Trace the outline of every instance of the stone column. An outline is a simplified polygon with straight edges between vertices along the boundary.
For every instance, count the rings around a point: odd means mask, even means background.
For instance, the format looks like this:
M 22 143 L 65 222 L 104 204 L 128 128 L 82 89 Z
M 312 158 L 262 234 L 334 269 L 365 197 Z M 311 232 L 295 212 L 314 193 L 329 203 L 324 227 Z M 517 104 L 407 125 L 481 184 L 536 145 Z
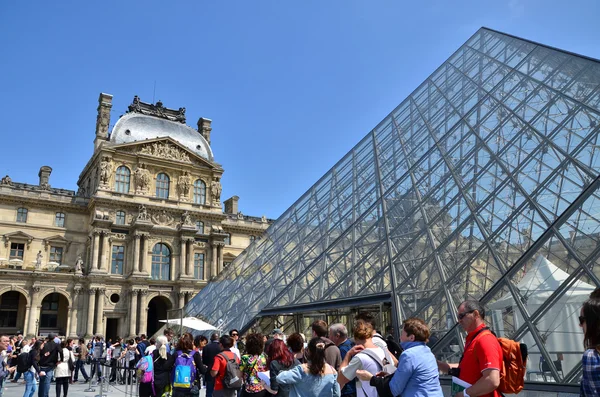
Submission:
M 181 243 L 179 266 L 179 273 L 180 277 L 184 276 L 185 277 L 187 275 L 186 270 L 187 256 L 186 258 L 187 250 L 187 240 L 183 238 L 181 238 Z
M 133 248 L 134 252 L 133 253 L 133 263 L 131 267 L 131 273 L 138 273 L 140 266 L 140 240 L 141 236 L 137 234 L 133 236 L 134 241 Z
M 99 288 L 98 293 L 98 300 L 96 320 L 96 326 L 95 328 L 97 333 L 104 335 L 105 334 L 105 330 L 103 326 L 104 312 L 104 306 L 105 290 Z
M 78 320 L 77 315 L 78 315 L 79 301 L 79 295 L 81 291 L 79 288 L 73 290 L 72 301 L 72 305 L 70 315 L 70 325 L 67 330 L 67 335 L 70 337 L 77 337 Z
M 36 320 L 39 320 L 39 312 L 38 301 L 39 297 L 40 287 L 33 286 L 30 300 L 29 313 L 28 327 L 27 334 L 30 335 L 36 335 Z
M 188 260 L 186 266 L 186 275 L 190 277 L 193 277 L 194 273 L 193 268 L 194 270 L 194 240 L 190 239 L 189 242 L 188 256 Z
M 88 299 L 88 307 L 87 328 L 86 335 L 94 335 L 94 322 L 95 304 L 97 288 L 90 288 L 88 291 L 89 294 Z
M 103 272 L 107 272 L 108 270 L 106 258 L 107 256 L 107 251 L 109 250 L 108 237 L 108 233 L 103 231 L 102 236 L 102 249 L 100 255 L 100 262 L 98 268 L 99 270 Z
M 130 300 L 131 298 L 130 305 L 131 305 L 129 323 L 129 334 L 132 335 L 137 335 L 137 299 L 138 290 L 131 290 L 130 293 Z
M 143 235 L 142 244 L 142 249 L 140 265 L 140 272 L 147 274 L 148 274 L 147 266 L 146 263 L 148 247 L 148 237 L 147 235 Z
M 185 302 L 184 301 L 186 293 L 184 292 L 179 292 L 178 295 L 179 300 L 178 307 L 179 308 L 185 307 L 184 306 Z
M 98 267 L 98 263 L 99 243 L 99 232 L 95 231 L 93 232 L 92 243 L 92 259 L 91 272 L 96 272 Z
M 217 274 L 217 246 L 215 245 L 212 246 L 211 266 L 210 278 L 215 277 Z
M 140 306 L 139 310 L 140 316 L 140 325 L 138 330 L 138 334 L 142 333 L 147 334 L 147 323 L 148 305 L 147 300 L 148 290 L 140 290 Z

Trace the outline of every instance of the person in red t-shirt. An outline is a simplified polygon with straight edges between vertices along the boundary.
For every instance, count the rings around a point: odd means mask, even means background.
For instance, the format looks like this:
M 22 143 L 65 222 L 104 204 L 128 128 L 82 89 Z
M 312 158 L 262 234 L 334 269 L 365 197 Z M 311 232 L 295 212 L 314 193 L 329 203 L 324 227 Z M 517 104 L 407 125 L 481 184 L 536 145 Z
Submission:
M 500 393 L 496 391 L 500 383 L 500 371 L 502 367 L 502 350 L 496 337 L 488 330 L 483 330 L 486 326 L 484 322 L 485 310 L 479 301 L 467 300 L 458 307 L 458 322 L 468 334 L 465 343 L 463 356 L 458 366 L 460 372 L 458 377 L 472 386 L 457 394 L 456 397 L 473 397 L 477 396 L 490 397 L 500 397 Z M 456 368 L 457 364 L 450 364 L 438 361 L 438 366 L 441 372 L 449 372 L 451 368 Z
M 221 336 L 219 341 L 222 348 L 222 354 L 218 354 L 215 356 L 213 365 L 210 374 L 215 380 L 213 397 L 234 397 L 238 394 L 236 390 L 224 389 L 223 382 L 227 363 L 223 355 L 224 355 L 229 359 L 235 359 L 239 363 L 237 355 L 230 350 L 233 345 L 233 339 L 228 335 Z

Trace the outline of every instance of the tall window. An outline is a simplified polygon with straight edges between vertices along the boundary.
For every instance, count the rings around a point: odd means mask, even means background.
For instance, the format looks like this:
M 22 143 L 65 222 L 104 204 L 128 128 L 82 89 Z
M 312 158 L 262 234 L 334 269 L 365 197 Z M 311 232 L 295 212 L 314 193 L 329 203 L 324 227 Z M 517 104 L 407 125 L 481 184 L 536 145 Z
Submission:
M 231 245 L 231 234 L 229 233 L 227 233 L 226 237 L 224 239 L 224 243 L 227 245 Z
M 204 280 L 204 272 L 205 254 L 203 253 L 195 253 L 194 256 L 194 278 L 200 280 Z
M 58 293 L 53 293 L 43 298 L 42 305 L 39 328 L 56 328 L 58 324 L 59 299 L 60 297 Z
M 115 178 L 115 191 L 121 193 L 129 193 L 130 185 L 130 171 L 128 167 L 124 166 L 117 167 Z
M 26 223 L 27 221 L 28 210 L 25 208 L 18 208 L 17 213 L 17 217 L 16 221 L 19 222 Z
M 204 222 L 202 221 L 197 221 L 196 224 L 196 228 L 199 234 L 204 234 Z
M 65 214 L 61 212 L 57 212 L 55 215 L 55 226 L 60 227 L 64 227 L 65 221 Z
M 17 327 L 17 319 L 19 304 L 20 297 L 20 293 L 16 291 L 10 291 L 3 293 L 0 299 L 1 300 L 0 309 L 0 327 Z
M 62 247 L 56 247 L 52 246 L 50 249 L 50 262 L 54 262 L 59 264 L 60 265 L 62 263 L 63 249 Z
M 169 195 L 169 190 L 170 180 L 168 176 L 164 173 L 160 173 L 157 175 L 156 182 L 156 197 L 159 198 L 168 199 Z
M 161 243 L 157 243 L 154 247 L 152 253 L 152 259 L 151 278 L 155 280 L 169 280 L 170 278 L 171 252 L 168 246 Z
M 21 243 L 11 243 L 10 254 L 9 259 L 18 259 L 23 260 L 24 252 L 24 248 L 25 244 Z
M 112 250 L 112 259 L 111 274 L 123 274 L 124 264 L 124 246 L 120 245 L 113 245 Z
M 116 224 L 119 225 L 125 225 L 126 214 L 125 211 L 117 211 L 116 214 Z
M 206 202 L 206 184 L 201 180 L 199 179 L 194 182 L 194 203 L 197 204 L 205 204 Z

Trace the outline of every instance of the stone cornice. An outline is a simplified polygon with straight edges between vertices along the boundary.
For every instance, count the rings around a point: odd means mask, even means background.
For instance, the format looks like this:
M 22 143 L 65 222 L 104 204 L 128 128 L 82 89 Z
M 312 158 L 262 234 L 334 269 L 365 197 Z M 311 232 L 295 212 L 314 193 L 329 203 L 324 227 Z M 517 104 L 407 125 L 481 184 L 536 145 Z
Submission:
M 21 205 L 30 205 L 34 207 L 39 207 L 55 209 L 65 209 L 72 212 L 87 212 L 88 200 L 80 197 L 56 195 L 47 192 L 39 191 L 37 196 L 32 196 L 24 195 L 22 191 L 17 190 L 20 195 L 8 193 L 7 194 L 6 187 L 0 187 L 0 202 L 5 203 Z

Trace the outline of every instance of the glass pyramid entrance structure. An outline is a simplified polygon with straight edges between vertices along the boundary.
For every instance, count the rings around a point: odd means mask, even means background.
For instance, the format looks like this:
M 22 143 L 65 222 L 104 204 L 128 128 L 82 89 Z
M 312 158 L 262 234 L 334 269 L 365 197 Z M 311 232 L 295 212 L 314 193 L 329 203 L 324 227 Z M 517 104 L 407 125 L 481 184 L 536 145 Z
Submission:
M 499 335 L 527 342 L 530 351 L 529 376 L 531 380 L 575 382 L 579 374 L 583 335 L 577 323 L 581 304 L 600 283 L 600 142 L 600 62 L 484 28 L 477 32 L 280 217 L 265 233 L 186 305 L 185 312 L 226 328 L 249 329 L 260 317 L 365 303 L 390 302 L 396 330 L 404 318 L 415 316 L 425 319 L 434 331 L 433 352 L 453 362 L 459 359 L 464 337 L 455 320 L 457 304 L 466 299 L 479 299 L 487 306 L 486 319 Z

